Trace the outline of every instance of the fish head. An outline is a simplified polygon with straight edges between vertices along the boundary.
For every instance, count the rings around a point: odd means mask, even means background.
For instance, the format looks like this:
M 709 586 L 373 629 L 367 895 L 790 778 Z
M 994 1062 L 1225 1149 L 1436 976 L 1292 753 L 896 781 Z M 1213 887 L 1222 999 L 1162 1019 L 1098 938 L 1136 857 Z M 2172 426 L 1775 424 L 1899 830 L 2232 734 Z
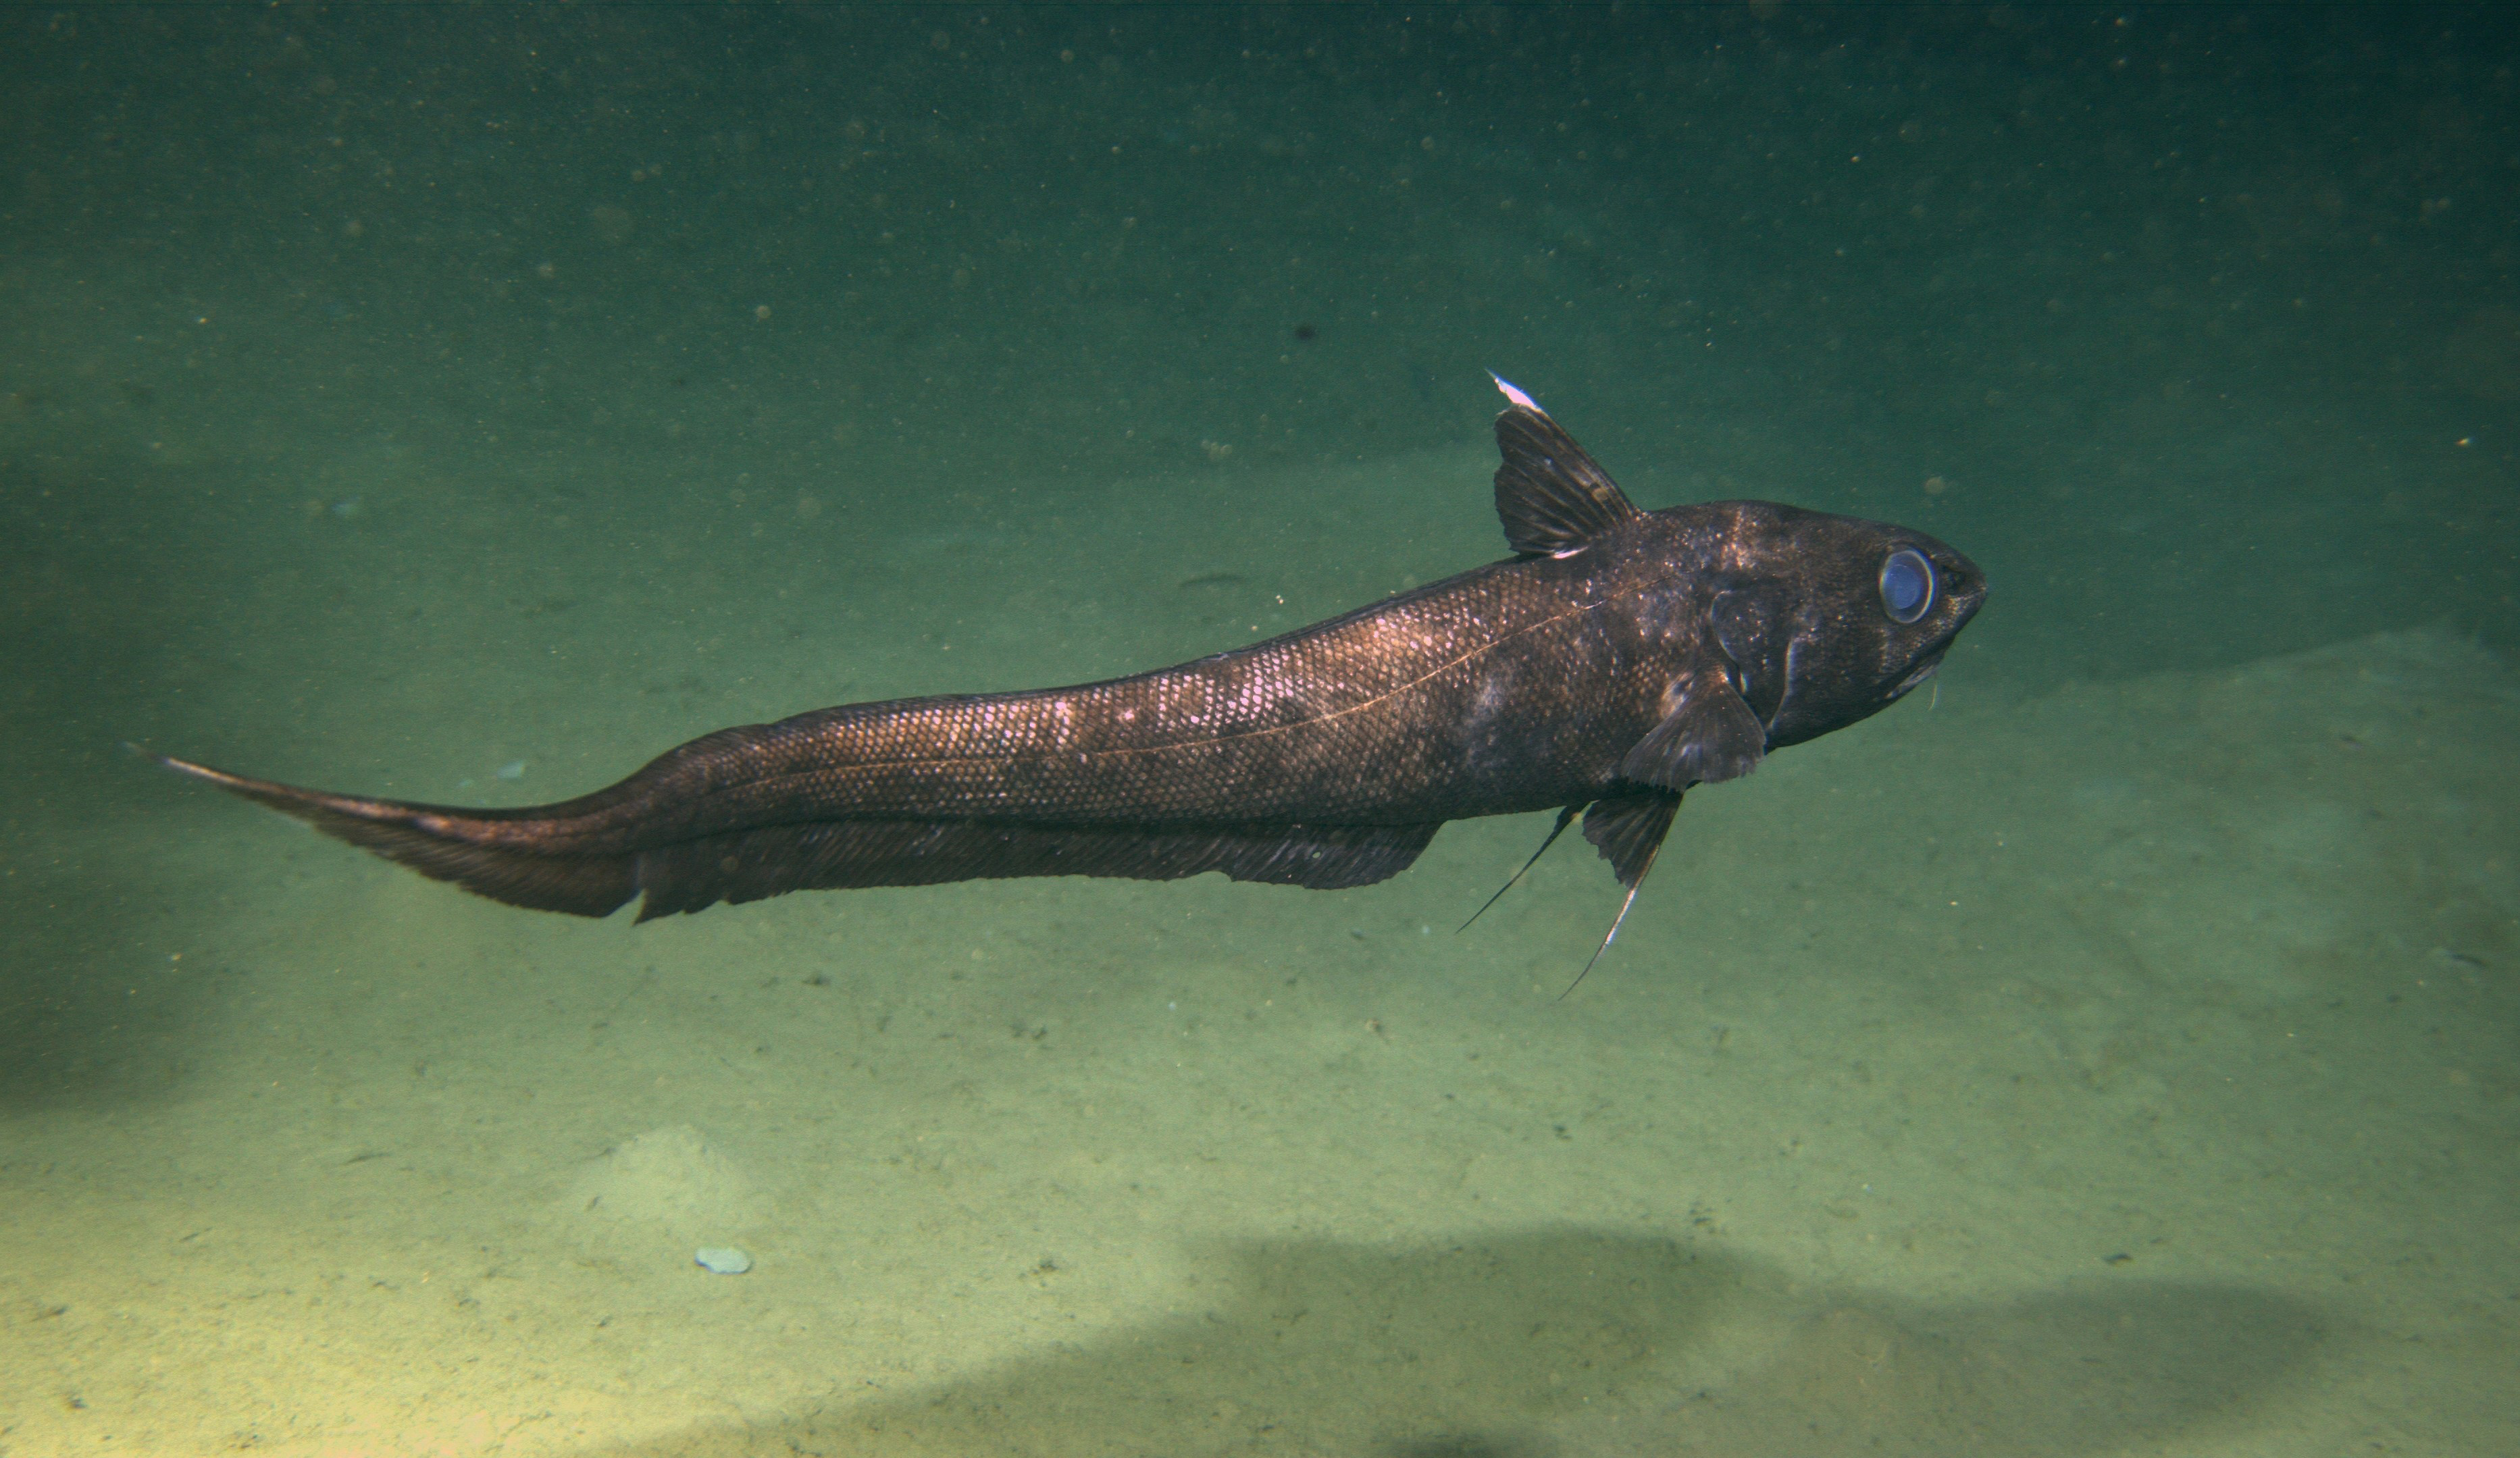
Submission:
M 1984 602 L 1984 573 L 1962 553 L 1934 538 L 1903 526 L 1759 503 L 1737 503 L 1721 582 L 1710 600 L 1708 627 L 1744 700 L 1767 729 L 1767 748 L 1801 742 L 1869 717 L 1931 679 L 1956 637 Z

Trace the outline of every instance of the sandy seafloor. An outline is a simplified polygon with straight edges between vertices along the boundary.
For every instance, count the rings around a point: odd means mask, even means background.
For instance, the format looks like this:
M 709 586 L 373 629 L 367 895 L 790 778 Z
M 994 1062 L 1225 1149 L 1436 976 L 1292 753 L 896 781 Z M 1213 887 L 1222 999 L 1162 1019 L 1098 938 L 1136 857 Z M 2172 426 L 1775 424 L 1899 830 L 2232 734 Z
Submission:
M 0 201 L 0 1455 L 1248 1454 L 1545 1458 L 1590 1455 L 2508 1454 L 2520 1416 L 2520 681 L 2510 669 L 2519 347 L 2511 70 L 2455 34 L 2261 46 L 2250 10 L 1855 22 L 1765 7 L 1705 22 L 1496 11 L 1248 18 L 1238 55 L 1149 13 L 878 13 L 853 67 L 803 19 L 679 12 L 12 17 Z M 512 910 L 434 884 L 154 769 L 125 743 L 296 782 L 422 800 L 518 806 L 589 790 L 702 731 L 850 700 L 1090 681 L 1246 642 L 1495 558 L 1487 366 L 1531 388 L 1646 506 L 1745 494 L 1909 521 L 1977 556 L 1994 590 L 1930 693 L 1691 797 L 1615 949 L 1561 1000 L 1619 901 L 1607 869 L 1571 839 L 1466 933 L 1453 930 L 1539 842 L 1547 817 L 1456 824 L 1403 876 L 1358 891 L 1058 880 L 793 897 L 637 927 Z M 703 1244 L 750 1252 L 741 1277 L 696 1267 Z
M 48 954 L 110 970 L 138 1018 L 177 1019 L 154 1095 L 13 1113 L 0 1238 L 9 1452 L 644 1453 L 2486 1452 L 2513 1420 L 2512 814 L 2520 680 L 2460 635 L 2408 630 L 2222 670 L 2001 697 L 1956 652 L 1941 690 L 1693 797 L 1620 943 L 1580 990 L 1557 998 L 1617 900 L 1590 848 L 1564 845 L 1476 927 L 1452 929 L 1535 842 L 1546 817 L 1456 825 L 1407 875 L 1355 893 L 1066 880 L 801 897 L 635 928 L 513 911 L 427 882 L 244 806 L 113 765 L 124 812 L 45 820 L 51 859 L 112 865 L 137 889 L 105 918 L 37 921 Z M 467 730 L 478 682 L 458 625 L 425 680 L 390 665 L 252 756 L 255 769 L 428 799 L 588 786 L 714 720 L 678 700 L 645 630 L 693 605 L 641 599 L 550 615 L 529 708 Z M 1090 674 L 1103 648 L 1029 638 L 1068 578 L 1102 614 L 1150 622 L 1338 596 L 1352 541 L 1292 552 L 1217 534 L 1194 572 L 1073 556 L 1010 590 L 996 548 L 923 563 L 932 610 L 843 591 L 819 609 L 867 633 L 689 652 L 750 702 Z M 1485 517 L 1484 457 L 1467 450 L 1258 484 L 1297 521 L 1400 495 Z M 224 758 L 247 752 L 256 681 L 244 675 L 193 706 Z M 355 523 L 310 513 L 357 572 L 392 566 Z M 741 1278 L 701 1272 L 693 1249 L 724 1242 L 757 1259 Z M 241 638 L 284 640 L 287 611 Z

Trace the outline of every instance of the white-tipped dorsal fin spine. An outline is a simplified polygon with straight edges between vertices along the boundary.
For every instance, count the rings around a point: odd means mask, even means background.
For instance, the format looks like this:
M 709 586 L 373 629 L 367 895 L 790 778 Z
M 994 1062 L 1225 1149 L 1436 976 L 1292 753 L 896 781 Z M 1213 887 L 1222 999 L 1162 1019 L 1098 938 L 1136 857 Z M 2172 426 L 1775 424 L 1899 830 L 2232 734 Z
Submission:
M 1512 405 L 1545 415 L 1528 394 L 1493 372 L 1489 372 L 1492 379 Z
M 1502 461 L 1495 478 L 1497 508 L 1509 545 L 1516 552 L 1563 558 L 1580 553 L 1593 540 L 1638 512 L 1608 475 L 1528 394 L 1492 373 L 1491 377 L 1510 403 L 1494 423 Z

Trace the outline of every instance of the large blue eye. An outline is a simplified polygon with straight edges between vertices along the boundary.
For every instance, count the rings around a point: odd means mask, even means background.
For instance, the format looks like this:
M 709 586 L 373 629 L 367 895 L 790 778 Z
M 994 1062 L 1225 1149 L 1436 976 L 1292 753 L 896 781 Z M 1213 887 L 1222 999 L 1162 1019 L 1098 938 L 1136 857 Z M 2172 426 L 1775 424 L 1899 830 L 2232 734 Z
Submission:
M 1905 549 L 1891 554 L 1884 562 L 1879 577 L 1879 590 L 1885 609 L 1892 619 L 1902 624 L 1915 623 L 1931 608 L 1935 594 L 1935 576 L 1930 562 L 1916 550 Z

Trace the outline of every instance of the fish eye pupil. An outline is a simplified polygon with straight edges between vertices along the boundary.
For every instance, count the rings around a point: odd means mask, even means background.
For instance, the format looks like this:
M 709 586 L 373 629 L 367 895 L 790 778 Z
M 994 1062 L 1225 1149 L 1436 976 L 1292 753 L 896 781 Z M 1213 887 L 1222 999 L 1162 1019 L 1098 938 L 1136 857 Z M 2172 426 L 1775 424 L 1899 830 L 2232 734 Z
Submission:
M 1904 624 L 1917 622 L 1931 607 L 1935 594 L 1935 576 L 1930 562 L 1914 549 L 1903 549 L 1894 552 L 1883 562 L 1878 581 L 1880 595 L 1885 610 L 1894 621 Z

